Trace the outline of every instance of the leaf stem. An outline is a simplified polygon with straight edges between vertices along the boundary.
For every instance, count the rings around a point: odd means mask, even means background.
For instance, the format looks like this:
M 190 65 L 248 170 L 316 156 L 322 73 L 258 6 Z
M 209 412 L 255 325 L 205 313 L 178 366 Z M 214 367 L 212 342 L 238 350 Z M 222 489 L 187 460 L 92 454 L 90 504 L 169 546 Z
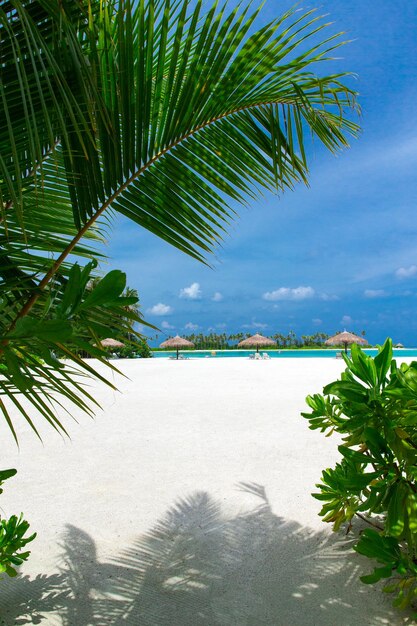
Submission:
M 356 512 L 355 511 L 355 515 L 359 517 L 359 518 L 367 523 L 373 527 L 379 530 L 383 531 L 384 529 L 384 528 L 373 522 L 368 519 L 360 513 Z

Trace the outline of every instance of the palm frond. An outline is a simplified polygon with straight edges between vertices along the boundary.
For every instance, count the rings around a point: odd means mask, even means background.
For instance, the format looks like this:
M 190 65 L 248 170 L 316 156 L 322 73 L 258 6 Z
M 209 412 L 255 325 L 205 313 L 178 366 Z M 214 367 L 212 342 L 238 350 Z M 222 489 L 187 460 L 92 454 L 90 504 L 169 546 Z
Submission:
M 43 183 L 48 176 L 48 187 L 38 194 L 39 202 L 48 202 L 53 213 L 61 195 L 69 193 L 77 233 L 39 284 L 41 291 L 82 238 L 110 207 L 203 262 L 222 238 L 235 214 L 228 200 L 243 202 L 267 189 L 283 191 L 301 181 L 307 182 L 308 168 L 305 143 L 306 133 L 316 137 L 333 153 L 348 145 L 348 135 L 357 135 L 358 127 L 347 114 L 355 108 L 355 92 L 344 84 L 347 74 L 322 76 L 314 72 L 344 43 L 340 34 L 324 35 L 328 26 L 314 11 L 291 11 L 255 32 L 258 10 L 250 14 L 250 4 L 240 11 L 213 8 L 203 15 L 201 2 L 163 0 L 106 2 L 93 2 L 87 21 L 81 0 L 78 20 L 66 19 L 61 39 L 72 52 L 62 60 L 62 68 L 56 68 L 50 55 L 56 43 L 43 23 L 54 18 L 53 3 L 42 0 L 49 12 L 43 19 L 41 33 L 33 40 L 51 62 L 49 72 L 60 85 L 59 113 L 69 108 L 64 131 L 58 126 L 48 138 L 38 142 L 41 147 L 39 154 L 24 152 L 32 167 L 16 164 L 30 177 Z M 17 1 L 18 10 L 12 28 L 26 43 L 30 40 L 27 30 L 40 28 L 27 8 Z M 45 171 L 45 153 L 60 148 L 66 175 L 66 186 L 60 174 Z M 21 146 L 36 141 L 26 132 L 30 120 L 22 115 L 23 127 L 7 126 L 1 146 L 12 136 L 20 138 Z M 55 99 L 42 107 L 51 115 L 32 121 L 36 127 L 50 127 L 54 115 Z M 10 79 L 19 113 L 25 103 L 18 78 Z M 22 55 L 6 55 L 6 64 L 20 68 Z M 23 190 L 12 187 L 20 193 L 18 216 L 24 213 Z M 18 172 L 4 172 L 4 182 L 16 180 Z M 36 64 L 27 80 L 39 81 Z M 78 99 L 73 108 L 68 91 Z M 84 127 L 86 139 L 81 146 L 80 136 Z M 10 153 L 8 162 L 15 162 Z M 33 176 L 40 169 L 43 175 Z
M 348 145 L 348 135 L 357 135 L 358 127 L 345 113 L 355 108 L 355 92 L 343 83 L 346 74 L 319 76 L 311 70 L 331 58 L 332 52 L 344 43 L 340 35 L 329 35 L 317 43 L 327 25 L 312 10 L 302 14 L 292 11 L 252 34 L 258 11 L 248 16 L 248 6 L 242 11 L 212 10 L 202 16 L 200 2 L 192 10 L 187 0 L 180 5 L 164 0 L 134 3 L 127 0 L 121 2 L 113 27 L 100 15 L 98 28 L 101 36 L 93 55 L 101 70 L 98 74 L 99 87 L 114 134 L 110 136 L 99 124 L 97 135 L 101 153 L 103 187 L 97 188 L 97 211 L 89 214 L 87 225 L 110 206 L 194 257 L 204 260 L 221 238 L 234 214 L 227 202 L 229 197 L 242 202 L 249 196 L 257 197 L 263 188 L 283 191 L 301 181 L 307 182 L 308 169 L 305 145 L 306 130 L 316 137 L 333 153 Z M 74 195 L 74 210 L 79 221 L 85 216 L 82 197 Z M 71 189 L 77 190 L 77 181 L 69 177 Z

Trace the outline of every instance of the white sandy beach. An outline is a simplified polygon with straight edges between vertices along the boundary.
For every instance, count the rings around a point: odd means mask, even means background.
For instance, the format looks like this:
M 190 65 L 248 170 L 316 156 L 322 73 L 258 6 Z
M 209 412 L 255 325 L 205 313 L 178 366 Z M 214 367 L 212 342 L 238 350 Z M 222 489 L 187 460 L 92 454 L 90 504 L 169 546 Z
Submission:
M 0 624 L 44 624 L 72 626 L 107 625 L 174 626 L 356 626 L 412 623 L 396 612 L 380 590 L 361 584 L 357 576 L 370 570 L 368 562 L 347 549 L 350 540 L 332 533 L 317 515 L 321 505 L 310 495 L 323 470 L 338 459 L 337 440 L 309 430 L 307 421 L 300 417 L 306 394 L 320 392 L 324 385 L 338 377 L 345 364 L 334 359 L 273 359 L 266 361 L 228 358 L 175 361 L 156 359 L 114 362 L 128 378 L 116 377 L 119 394 L 94 383 L 103 409 L 93 421 L 82 415 L 78 424 L 65 420 L 71 435 L 70 442 L 44 427 L 42 445 L 19 418 L 20 451 L 2 423 L 0 430 L 2 441 L 1 468 L 17 467 L 18 475 L 6 483 L 1 505 L 4 514 L 23 511 L 38 535 L 19 579 L 0 582 Z

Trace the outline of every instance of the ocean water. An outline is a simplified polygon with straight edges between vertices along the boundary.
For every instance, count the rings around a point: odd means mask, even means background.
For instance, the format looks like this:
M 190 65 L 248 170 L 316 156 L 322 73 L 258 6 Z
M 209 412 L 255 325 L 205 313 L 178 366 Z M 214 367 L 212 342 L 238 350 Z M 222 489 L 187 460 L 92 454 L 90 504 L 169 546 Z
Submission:
M 260 350 L 261 355 L 266 352 L 271 358 L 335 358 L 336 354 L 342 350 L 338 349 L 326 349 L 304 350 Z M 250 354 L 254 354 L 256 350 L 217 350 L 213 351 L 207 350 L 197 350 L 183 351 L 179 351 L 180 356 L 191 358 L 223 358 L 227 357 L 238 358 L 248 358 Z M 403 349 L 394 349 L 394 357 L 399 359 L 403 357 L 417 357 L 417 348 L 405 348 Z M 154 352 L 153 356 L 157 358 L 167 358 L 176 356 L 176 351 L 165 351 L 163 352 Z M 375 356 L 377 353 L 377 349 L 365 349 L 364 352 L 369 355 Z

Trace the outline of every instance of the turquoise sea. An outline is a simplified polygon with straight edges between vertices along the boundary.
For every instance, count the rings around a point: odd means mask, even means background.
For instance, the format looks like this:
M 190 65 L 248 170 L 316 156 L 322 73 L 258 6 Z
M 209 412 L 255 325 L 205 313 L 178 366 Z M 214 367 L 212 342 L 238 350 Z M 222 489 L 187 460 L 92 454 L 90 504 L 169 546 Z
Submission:
M 338 349 L 291 350 L 260 350 L 261 355 L 266 352 L 271 358 L 335 358 L 336 354 L 342 350 Z M 255 350 L 218 350 L 214 351 L 206 350 L 181 351 L 178 353 L 182 356 L 194 359 L 197 358 L 222 358 L 226 357 L 241 358 L 248 358 L 250 354 L 254 354 Z M 417 357 L 417 348 L 405 348 L 403 349 L 394 349 L 394 356 L 397 358 L 408 357 Z M 176 351 L 165 351 L 163 352 L 154 352 L 153 356 L 157 358 L 176 357 Z M 377 349 L 365 349 L 364 353 L 375 356 L 377 353 Z

